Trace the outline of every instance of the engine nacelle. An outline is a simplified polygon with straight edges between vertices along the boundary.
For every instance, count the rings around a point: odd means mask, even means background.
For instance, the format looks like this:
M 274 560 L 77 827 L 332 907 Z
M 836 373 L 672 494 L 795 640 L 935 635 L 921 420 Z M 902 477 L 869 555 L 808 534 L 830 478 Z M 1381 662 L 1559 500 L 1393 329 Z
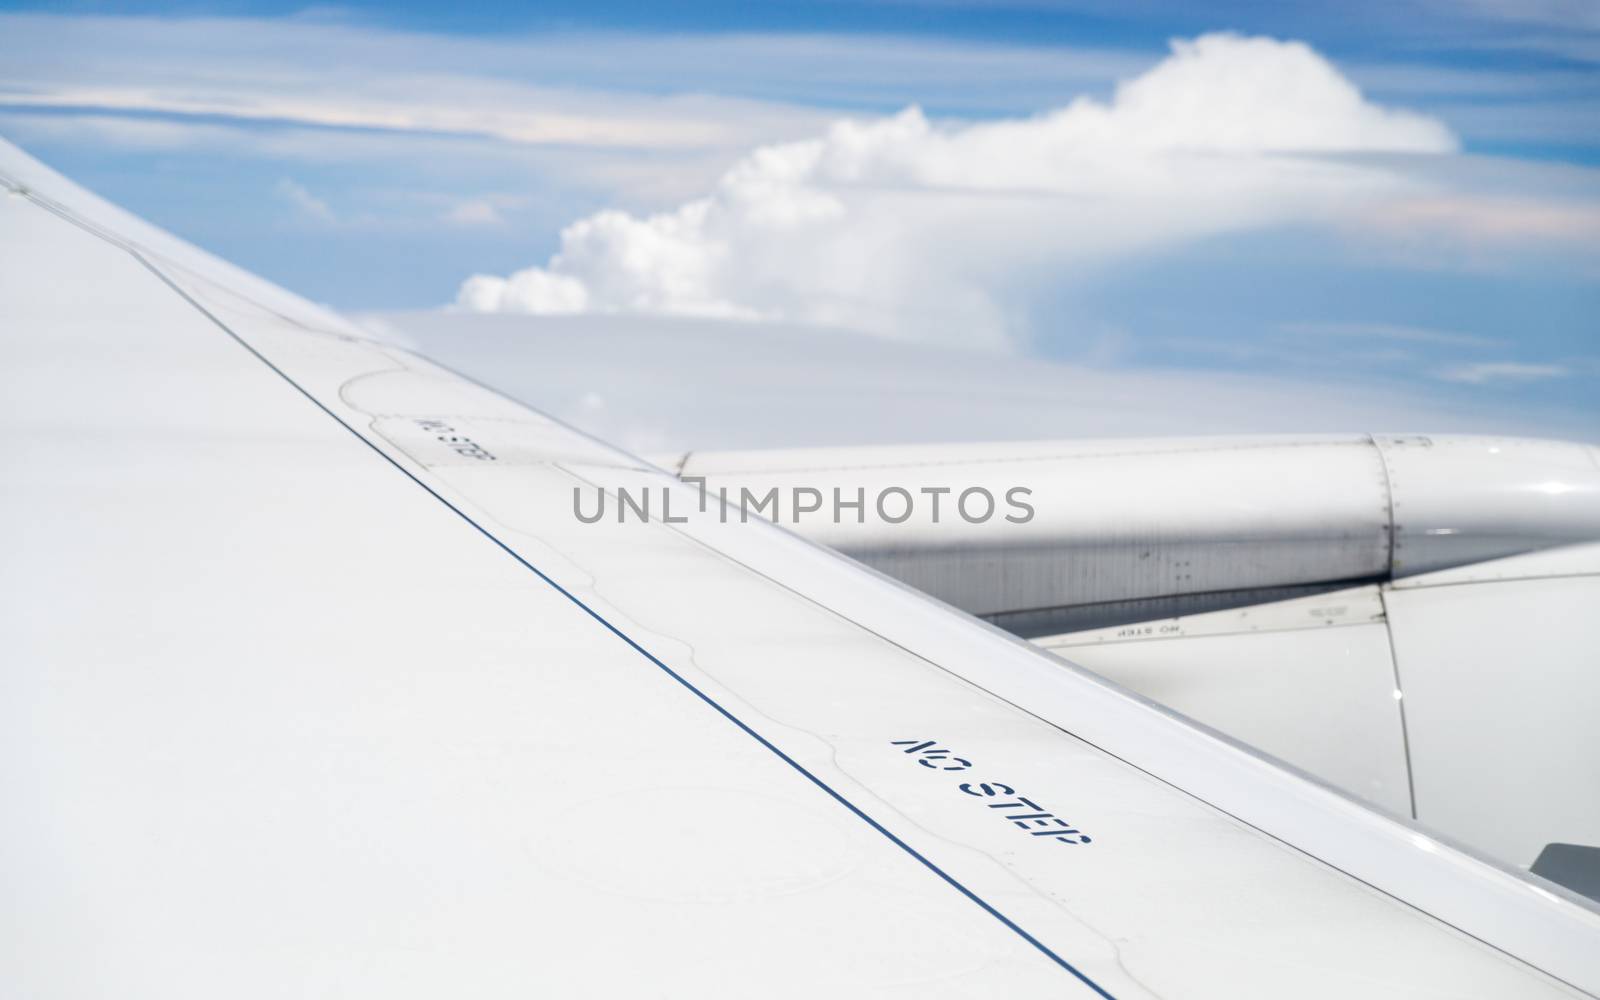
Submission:
M 777 517 L 785 526 L 949 603 L 1028 635 L 1280 599 L 1349 582 L 1386 580 L 1600 537 L 1600 452 L 1590 445 L 1546 440 L 1456 436 L 1343 436 L 1081 441 L 690 453 L 676 463 L 680 477 L 705 477 L 707 489 L 762 496 L 778 488 Z M 981 496 L 961 511 L 956 498 L 973 489 L 995 498 L 998 509 L 983 519 Z M 1018 489 L 1033 513 L 1025 519 L 1005 499 Z M 864 505 L 831 510 L 835 492 Z M 824 499 L 820 511 L 803 510 L 815 493 Z

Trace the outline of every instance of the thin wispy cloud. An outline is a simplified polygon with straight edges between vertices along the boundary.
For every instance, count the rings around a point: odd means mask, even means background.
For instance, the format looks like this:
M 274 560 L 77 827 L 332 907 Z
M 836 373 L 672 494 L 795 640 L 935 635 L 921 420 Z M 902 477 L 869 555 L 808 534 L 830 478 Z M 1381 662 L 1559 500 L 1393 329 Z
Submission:
M 441 218 L 446 222 L 458 226 L 505 226 L 505 220 L 492 201 L 485 199 L 473 199 L 455 204 L 442 214 Z
M 313 194 L 298 182 L 288 178 L 279 180 L 275 190 L 278 195 L 301 216 L 321 222 L 334 222 L 334 214 L 327 202 Z
M 1493 382 L 1524 382 L 1568 377 L 1573 372 L 1568 366 L 1553 364 L 1535 364 L 1505 361 L 1458 364 L 1440 369 L 1435 376 L 1444 381 L 1477 385 Z
M 1452 331 L 1382 322 L 1299 321 L 1281 324 L 1280 328 L 1286 333 L 1302 338 L 1351 338 L 1417 344 L 1480 348 L 1504 347 L 1506 343 L 1504 339 Z
M 505 37 L 430 34 L 318 19 L 158 18 L 0 14 L 0 107 L 100 117 L 161 115 L 196 128 L 222 121 L 379 132 L 411 132 L 491 138 L 515 144 L 658 150 L 737 148 L 813 131 L 835 113 L 816 110 L 819 103 L 861 107 L 934 98 L 946 106 L 984 113 L 1103 84 L 1143 60 L 1138 54 L 1106 49 L 983 45 L 925 39 L 867 38 L 825 34 L 677 33 L 662 35 L 568 31 Z M 968 83 L 952 87 L 953 73 Z
M 1403 232 L 1431 231 L 1445 236 L 1483 243 L 1571 241 L 1591 243 L 1600 239 L 1600 204 L 1529 197 L 1481 197 L 1465 198 L 1441 195 L 1436 197 L 1414 198 L 1397 205 L 1385 206 L 1384 214 L 1364 219 L 1362 224 Z

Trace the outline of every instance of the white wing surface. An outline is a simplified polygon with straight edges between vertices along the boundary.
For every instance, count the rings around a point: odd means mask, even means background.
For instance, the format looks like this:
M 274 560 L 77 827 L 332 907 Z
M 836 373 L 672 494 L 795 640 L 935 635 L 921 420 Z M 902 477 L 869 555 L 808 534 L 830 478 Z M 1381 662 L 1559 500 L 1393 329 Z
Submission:
M 1599 648 L 1590 615 L 1600 603 L 1600 544 L 1567 546 L 1280 602 L 1037 638 L 1032 641 L 1125 686 L 1269 752 L 1399 814 L 1415 814 L 1422 822 L 1509 864 L 1530 867 L 1550 843 L 1600 844 L 1600 737 L 1592 713 L 1600 699 Z
M 668 475 L 406 353 L 366 341 L 341 321 L 112 210 L 9 147 L 0 147 L 0 377 L 3 381 L 6 665 L 1 673 L 0 984 L 14 997 L 1051 995 L 1092 997 L 1555 996 L 1600 990 L 1600 916 L 1564 895 L 1477 860 L 770 525 L 728 523 Z M 582 523 L 573 514 L 573 489 L 669 489 L 676 521 Z

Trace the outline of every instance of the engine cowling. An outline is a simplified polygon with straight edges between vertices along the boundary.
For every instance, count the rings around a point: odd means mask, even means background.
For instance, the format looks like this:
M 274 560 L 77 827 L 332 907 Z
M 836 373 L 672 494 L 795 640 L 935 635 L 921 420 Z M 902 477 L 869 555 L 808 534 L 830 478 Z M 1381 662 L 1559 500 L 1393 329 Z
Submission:
M 785 525 L 931 595 L 1028 635 L 1282 599 L 1346 583 L 1382 581 L 1600 537 L 1600 454 L 1590 445 L 1550 440 L 1430 435 L 1355 435 L 1345 436 L 1080 441 L 690 453 L 675 463 L 682 478 L 704 477 L 707 490 L 761 496 L 777 489 L 776 518 Z M 977 519 L 983 500 L 957 510 L 956 499 L 974 489 L 997 500 L 991 517 Z M 1005 499 L 1019 488 L 1032 513 L 1025 521 Z M 836 490 L 846 499 L 863 498 L 862 509 L 831 510 Z M 811 494 L 824 498 L 821 510 L 804 511 Z

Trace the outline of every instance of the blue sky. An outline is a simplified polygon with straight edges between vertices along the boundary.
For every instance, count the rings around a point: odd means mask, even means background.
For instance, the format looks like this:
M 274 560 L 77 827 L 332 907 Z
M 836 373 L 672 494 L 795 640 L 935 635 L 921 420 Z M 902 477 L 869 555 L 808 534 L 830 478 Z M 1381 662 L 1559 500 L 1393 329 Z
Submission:
M 831 322 L 905 340 L 925 328 L 940 343 L 1109 367 L 1272 372 L 1542 412 L 1563 431 L 1600 429 L 1600 6 L 1564 0 L 1302 4 L 948 0 L 938 3 L 409 5 L 147 4 L 0 6 L 0 132 L 74 179 L 187 238 L 312 298 L 351 310 L 433 308 L 452 303 L 469 275 L 506 276 L 531 268 L 581 292 L 582 308 L 657 309 Z M 1030 229 L 1027 210 L 972 208 L 972 195 L 930 182 L 921 166 L 873 180 L 888 195 L 846 191 L 835 242 L 795 243 L 795 253 L 838 253 L 839 240 L 880 241 L 890 262 L 873 281 L 903 283 L 905 270 L 980 274 L 960 304 L 910 285 L 860 308 L 796 314 L 798 299 L 839 297 L 838 274 L 819 266 L 775 290 L 767 274 L 723 276 L 700 298 L 655 294 L 704 277 L 705 255 L 653 259 L 655 285 L 607 291 L 624 259 L 680 223 L 652 229 L 644 221 L 709 196 L 752 151 L 822 136 L 841 115 L 874 123 L 915 104 L 927 117 L 927 133 L 867 135 L 887 151 L 861 169 L 879 169 L 975 124 L 1027 124 L 1082 97 L 1116 111 L 1116 86 L 1174 62 L 1169 42 L 1220 30 L 1301 42 L 1362 94 L 1347 148 L 1288 149 L 1265 132 L 1242 155 L 1239 186 L 1212 179 L 1183 201 L 1184 173 L 1164 174 L 1155 200 L 1070 184 L 1071 197 L 1105 202 Z M 1039 197 L 1000 156 L 973 153 L 966 166 L 985 198 Z M 1047 231 L 1121 225 L 1116 207 L 1151 203 L 1185 222 L 1167 228 L 1143 219 L 1120 240 L 1061 239 Z M 612 232 L 564 244 L 562 228 L 606 210 L 628 213 Z M 1374 140 L 1363 122 L 1394 111 L 1418 117 L 1411 136 Z M 1277 72 L 1242 49 L 1213 56 L 1221 81 L 1233 66 Z M 1283 168 L 1300 174 L 1262 210 L 1249 185 L 1280 182 Z M 925 251 L 972 234 L 968 256 Z M 1289 95 L 1285 128 L 1306 116 Z M 806 197 L 834 190 L 813 176 Z M 619 260 L 573 264 L 603 250 Z

